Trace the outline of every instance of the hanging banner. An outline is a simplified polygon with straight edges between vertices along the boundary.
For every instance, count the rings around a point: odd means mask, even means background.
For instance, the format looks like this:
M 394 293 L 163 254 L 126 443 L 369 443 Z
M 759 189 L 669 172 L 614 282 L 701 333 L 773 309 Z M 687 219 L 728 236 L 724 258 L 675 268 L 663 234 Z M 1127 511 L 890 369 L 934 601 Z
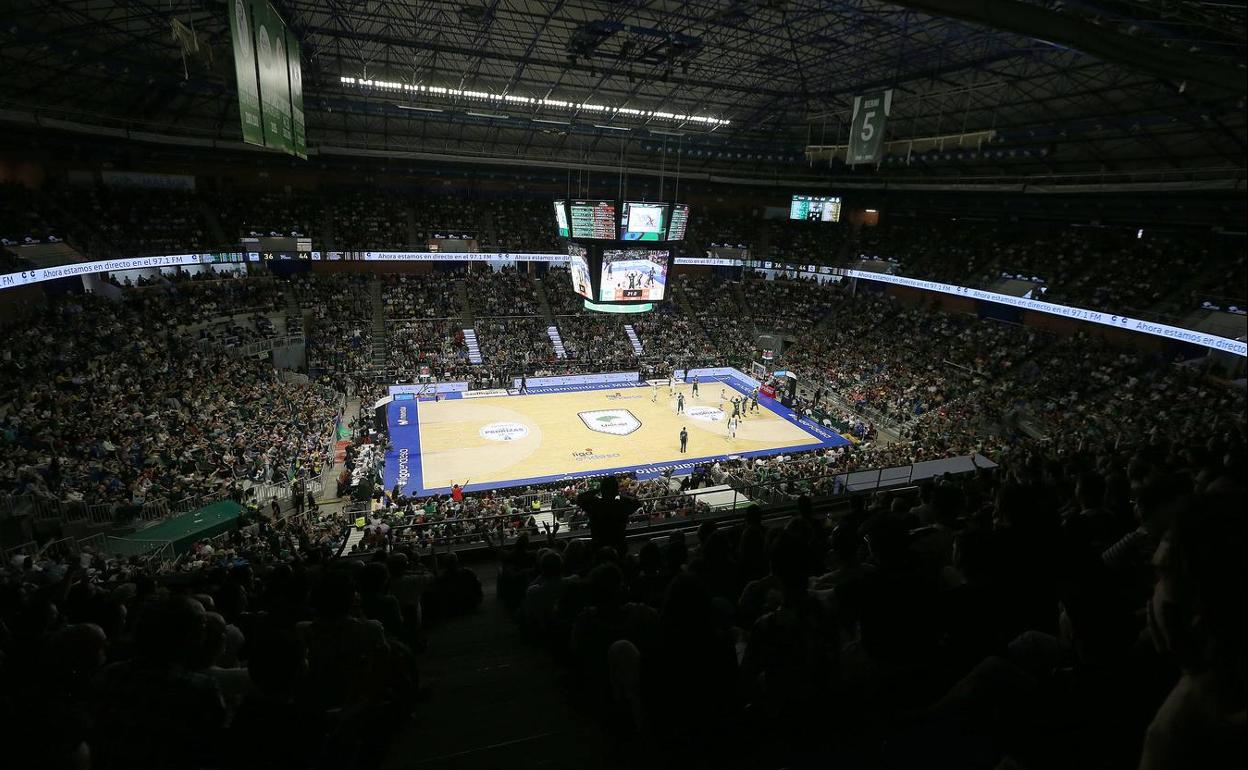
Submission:
M 875 164 L 881 160 L 886 122 L 891 110 L 892 89 L 855 96 L 846 162 L 850 167 L 859 164 Z
M 292 126 L 292 146 L 294 154 L 301 159 L 306 159 L 306 142 L 302 87 L 301 58 L 301 46 L 294 34 L 287 30 L 286 34 Z
M 249 0 L 229 0 L 230 25 L 239 103 L 240 118 L 243 141 L 249 144 L 265 146 L 261 114 L 260 95 L 257 72 L 253 31 Z
M 275 10 L 265 0 L 252 0 L 252 11 L 255 33 L 256 57 L 258 63 L 265 146 L 287 153 L 292 153 L 289 78 L 287 63 L 284 25 Z

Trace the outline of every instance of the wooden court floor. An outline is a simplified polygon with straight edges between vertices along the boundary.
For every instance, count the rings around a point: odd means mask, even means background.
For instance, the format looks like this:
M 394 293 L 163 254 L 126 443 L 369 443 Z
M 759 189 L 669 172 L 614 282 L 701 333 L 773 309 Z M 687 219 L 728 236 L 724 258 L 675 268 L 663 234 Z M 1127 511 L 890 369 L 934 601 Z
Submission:
M 436 490 L 459 483 L 499 485 L 507 481 L 518 485 L 567 475 L 701 459 L 754 451 L 816 445 L 819 440 L 764 405 L 741 422 L 734 439 L 727 434 L 731 403 L 721 403 L 720 392 L 729 399 L 738 393 L 714 381 L 700 386 L 700 397 L 693 397 L 691 384 L 677 385 L 685 397 L 685 415 L 676 414 L 676 400 L 663 385 L 653 401 L 653 388 L 630 387 L 617 391 L 603 390 L 419 402 L 418 409 L 422 487 Z M 687 454 L 680 453 L 679 434 L 683 426 L 689 433 Z

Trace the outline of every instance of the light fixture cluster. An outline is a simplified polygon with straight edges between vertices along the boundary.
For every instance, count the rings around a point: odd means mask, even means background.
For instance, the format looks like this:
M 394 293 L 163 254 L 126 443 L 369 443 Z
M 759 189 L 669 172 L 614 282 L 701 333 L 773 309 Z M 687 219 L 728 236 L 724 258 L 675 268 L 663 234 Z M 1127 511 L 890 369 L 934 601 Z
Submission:
M 619 116 L 650 119 L 717 127 L 730 125 L 730 120 L 710 117 L 596 104 L 544 98 L 538 98 L 434 86 L 417 85 L 388 81 L 365 79 L 343 76 L 339 78 L 341 84 L 354 87 L 413 93 L 445 98 L 460 98 L 509 104 L 527 105 L 575 111 L 583 111 L 606 116 Z

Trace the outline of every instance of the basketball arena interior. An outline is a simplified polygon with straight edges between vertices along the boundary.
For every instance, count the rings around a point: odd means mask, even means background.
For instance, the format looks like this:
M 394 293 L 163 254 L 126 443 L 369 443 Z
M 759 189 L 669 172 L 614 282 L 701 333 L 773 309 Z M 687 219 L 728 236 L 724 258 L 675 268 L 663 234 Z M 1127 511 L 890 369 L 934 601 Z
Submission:
M 1248 767 L 1245 562 L 1248 161 L 1246 3 L 1163 0 L 651 0 L 617 3 L 594 0 L 11 0 L 0 13 L 0 763 L 15 770 L 587 770 L 595 768 L 905 770 L 1217 770 Z

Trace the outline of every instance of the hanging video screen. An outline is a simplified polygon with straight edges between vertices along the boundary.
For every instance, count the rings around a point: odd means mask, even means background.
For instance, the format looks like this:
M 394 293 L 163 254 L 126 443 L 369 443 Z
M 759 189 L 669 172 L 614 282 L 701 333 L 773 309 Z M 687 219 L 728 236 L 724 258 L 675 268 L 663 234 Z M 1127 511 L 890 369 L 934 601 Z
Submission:
M 558 233 L 559 237 L 569 237 L 570 231 L 566 206 L 565 201 L 559 200 L 554 203 Z
M 603 250 L 602 257 L 601 286 L 599 300 L 604 302 L 623 301 L 655 301 L 664 299 L 667 271 L 670 254 L 667 250 L 637 249 Z
M 672 209 L 669 224 L 667 240 L 672 241 L 683 241 L 686 235 L 689 212 L 689 206 L 686 204 L 675 204 Z
M 591 239 L 614 240 L 616 227 L 616 209 L 614 201 L 600 200 L 574 200 L 569 203 L 569 221 L 571 237 L 581 239 Z
M 569 244 L 569 264 L 573 290 L 578 294 L 589 300 L 593 299 L 590 270 L 588 265 L 586 249 L 576 244 Z
M 793 195 L 791 199 L 790 212 L 790 220 L 797 220 L 825 222 L 839 222 L 841 211 L 841 198 L 836 196 L 815 196 Z
M 657 241 L 664 239 L 667 208 L 667 203 L 623 202 L 622 207 L 620 240 Z

